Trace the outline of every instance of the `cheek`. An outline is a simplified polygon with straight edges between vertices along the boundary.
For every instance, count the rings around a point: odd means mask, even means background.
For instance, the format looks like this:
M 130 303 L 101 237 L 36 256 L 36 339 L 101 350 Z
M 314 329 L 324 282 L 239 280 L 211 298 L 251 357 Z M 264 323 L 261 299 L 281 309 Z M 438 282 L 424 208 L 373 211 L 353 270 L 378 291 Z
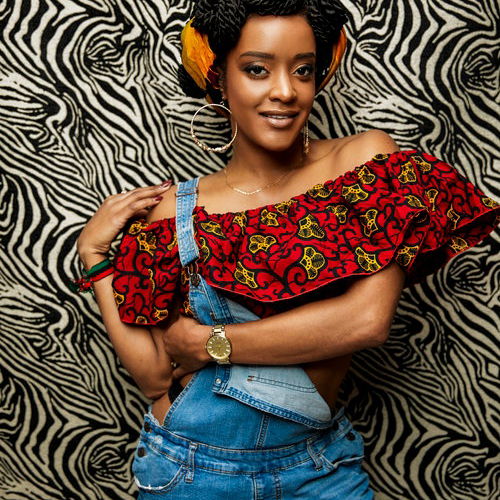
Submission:
M 313 81 L 306 83 L 300 87 L 298 94 L 298 99 L 301 106 L 305 108 L 308 107 L 312 107 L 316 96 L 315 91 L 315 86 Z
M 248 85 L 242 84 L 230 94 L 229 106 L 235 120 L 240 128 L 249 130 L 254 127 L 258 118 L 258 110 L 262 108 L 262 104 L 265 100 L 266 96 L 265 92 L 257 92 L 255 85 Z
M 266 97 L 267 90 L 265 86 L 248 79 L 239 79 L 229 91 L 230 98 L 235 108 L 241 108 L 242 112 L 248 111 L 260 105 Z

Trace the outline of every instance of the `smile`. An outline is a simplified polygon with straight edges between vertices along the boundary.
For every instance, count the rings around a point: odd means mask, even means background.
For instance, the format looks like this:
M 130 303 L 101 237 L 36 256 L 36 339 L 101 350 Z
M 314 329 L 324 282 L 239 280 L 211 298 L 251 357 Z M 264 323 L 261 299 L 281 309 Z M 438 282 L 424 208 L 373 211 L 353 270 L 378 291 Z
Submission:
M 267 114 L 261 113 L 260 115 L 264 118 L 268 125 L 272 126 L 274 128 L 286 128 L 292 124 L 294 120 L 298 115 L 298 113 L 292 114 Z

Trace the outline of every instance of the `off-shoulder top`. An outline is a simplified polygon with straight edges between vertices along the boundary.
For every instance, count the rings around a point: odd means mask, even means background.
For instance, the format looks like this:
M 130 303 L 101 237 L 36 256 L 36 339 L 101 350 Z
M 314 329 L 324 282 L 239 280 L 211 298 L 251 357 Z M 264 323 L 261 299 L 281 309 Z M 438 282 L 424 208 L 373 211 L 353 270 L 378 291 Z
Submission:
M 196 240 L 200 251 L 198 270 L 208 284 L 246 306 L 260 317 L 266 317 L 312 298 L 339 280 L 373 274 L 396 261 L 405 272 L 405 287 L 418 283 L 437 270 L 453 257 L 483 240 L 500 223 L 500 205 L 462 175 L 452 166 L 428 153 L 413 149 L 389 154 L 380 154 L 338 177 L 313 186 L 305 192 L 282 202 L 242 211 L 209 214 L 203 206 L 196 206 L 192 214 Z M 168 318 L 174 298 L 181 299 L 180 313 L 190 315 L 187 275 L 180 263 L 177 244 L 175 216 L 147 223 L 144 218 L 132 219 L 127 225 L 114 257 L 114 274 L 112 284 L 120 318 L 124 323 L 154 325 Z

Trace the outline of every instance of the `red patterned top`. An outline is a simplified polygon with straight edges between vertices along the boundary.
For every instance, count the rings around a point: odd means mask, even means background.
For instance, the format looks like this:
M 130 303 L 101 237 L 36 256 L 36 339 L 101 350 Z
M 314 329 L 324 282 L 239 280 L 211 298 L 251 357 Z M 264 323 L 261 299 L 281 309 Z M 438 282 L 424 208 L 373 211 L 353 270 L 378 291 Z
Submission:
M 260 317 L 268 316 L 314 297 L 313 292 L 342 278 L 372 274 L 382 269 L 394 260 L 405 270 L 406 286 L 420 282 L 457 254 L 477 244 L 500 223 L 500 205 L 461 175 L 454 167 L 431 155 L 414 149 L 376 156 L 335 179 L 329 180 L 283 202 L 238 212 L 208 214 L 203 206 L 196 206 L 193 213 L 196 240 L 200 249 L 199 272 L 208 283 L 252 310 Z M 180 309 L 181 314 L 189 314 L 187 277 L 180 264 L 174 216 L 147 224 L 144 218 L 132 220 L 126 227 L 114 260 L 113 289 L 120 317 L 126 323 L 153 325 L 167 318 L 173 298 L 179 293 L 184 302 Z

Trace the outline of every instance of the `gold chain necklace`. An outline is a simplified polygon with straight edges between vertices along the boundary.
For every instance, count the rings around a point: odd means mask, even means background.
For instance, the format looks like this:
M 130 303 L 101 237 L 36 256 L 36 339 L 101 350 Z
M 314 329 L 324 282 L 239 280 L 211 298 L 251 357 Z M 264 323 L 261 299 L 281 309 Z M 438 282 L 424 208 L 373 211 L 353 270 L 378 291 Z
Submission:
M 278 180 L 272 182 L 256 190 L 249 192 L 244 191 L 231 185 L 228 180 L 227 177 L 227 167 L 224 167 L 223 172 L 224 170 L 226 185 L 235 191 L 245 195 L 252 195 L 257 193 L 269 187 L 279 183 L 279 182 L 292 172 L 296 167 L 295 168 L 290 170 L 278 178 Z M 303 162 L 303 158 L 299 165 L 297 166 L 301 166 Z

